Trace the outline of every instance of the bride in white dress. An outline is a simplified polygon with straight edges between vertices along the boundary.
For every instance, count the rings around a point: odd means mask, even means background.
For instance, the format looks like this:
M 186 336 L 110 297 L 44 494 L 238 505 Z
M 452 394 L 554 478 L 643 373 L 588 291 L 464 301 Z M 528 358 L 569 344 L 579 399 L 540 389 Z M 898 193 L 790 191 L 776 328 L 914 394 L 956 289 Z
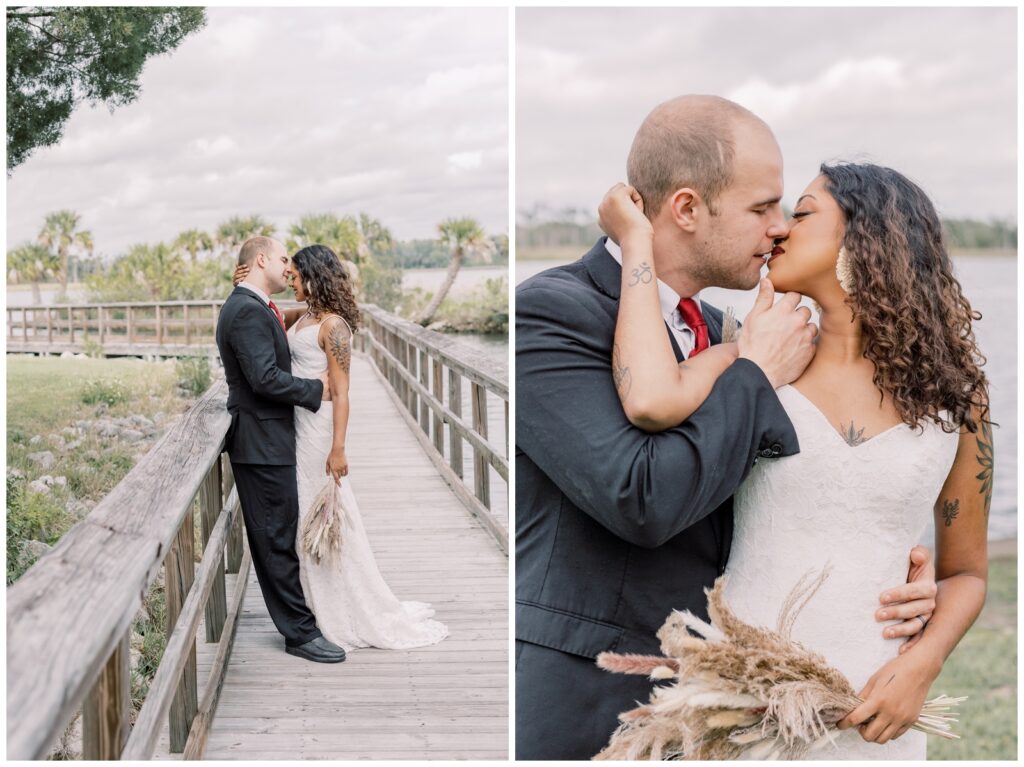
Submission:
M 827 164 L 799 199 L 792 218 L 769 259 L 769 275 L 775 289 L 808 295 L 821 306 L 816 355 L 801 377 L 776 391 L 798 435 L 799 454 L 757 461 L 734 497 L 735 529 L 727 572 L 726 600 L 741 619 L 774 629 L 785 599 L 803 575 L 829 569 L 829 577 L 800 614 L 792 638 L 823 655 L 848 678 L 865 702 L 839 723 L 841 733 L 807 757 L 813 759 L 925 759 L 925 734 L 910 730 L 945 659 L 976 618 L 984 602 L 987 575 L 986 530 L 991 493 L 992 445 L 985 379 L 970 323 L 977 317 L 963 297 L 942 241 L 939 217 L 925 194 L 901 174 L 874 165 Z M 926 629 L 904 644 L 891 624 L 882 633 L 873 619 L 905 618 L 917 613 L 880 610 L 876 595 L 907 578 L 907 552 L 923 535 L 930 514 L 935 517 L 938 594 Z M 638 417 L 634 422 L 651 432 L 676 425 L 701 404 L 717 377 L 744 350 L 742 332 L 737 343 L 715 345 L 683 364 L 648 406 L 669 416 L 658 422 Z M 635 189 L 618 185 L 601 204 L 601 226 L 622 245 L 624 274 L 653 262 L 650 227 Z M 659 314 L 626 295 L 625 279 L 615 341 L 630 352 L 632 385 L 652 373 L 655 354 L 636 354 L 654 339 L 669 344 Z M 763 291 L 752 314 L 770 306 L 770 294 Z
M 405 649 L 438 643 L 448 635 L 447 626 L 433 619 L 434 610 L 426 603 L 399 600 L 388 587 L 377 566 L 347 474 L 348 468 L 345 445 L 349 408 L 349 382 L 352 329 L 358 322 L 358 311 L 340 260 L 329 247 L 314 244 L 299 250 L 291 259 L 292 286 L 298 301 L 307 303 L 308 311 L 290 309 L 285 315 L 293 375 L 316 379 L 327 369 L 332 398 L 316 412 L 295 410 L 297 475 L 299 510 L 297 547 L 303 593 L 321 631 L 328 640 L 347 649 L 366 647 Z M 340 553 L 317 563 L 301 545 L 303 525 L 314 500 L 331 478 L 339 483 L 344 509 Z

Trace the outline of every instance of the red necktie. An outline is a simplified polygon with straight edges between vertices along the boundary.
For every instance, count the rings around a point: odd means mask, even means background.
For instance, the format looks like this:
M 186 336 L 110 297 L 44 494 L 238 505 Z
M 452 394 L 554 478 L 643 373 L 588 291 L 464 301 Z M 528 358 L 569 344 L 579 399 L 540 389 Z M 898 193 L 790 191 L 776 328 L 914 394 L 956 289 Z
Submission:
M 687 358 L 691 358 L 709 347 L 709 339 L 707 326 L 695 301 L 691 298 L 684 298 L 679 301 L 678 308 L 685 322 L 695 334 L 695 346 Z
M 282 329 L 285 329 L 285 323 L 282 315 L 277 306 L 272 302 L 274 301 L 269 301 L 269 306 L 274 313 L 281 325 Z M 706 330 L 705 333 L 706 336 Z

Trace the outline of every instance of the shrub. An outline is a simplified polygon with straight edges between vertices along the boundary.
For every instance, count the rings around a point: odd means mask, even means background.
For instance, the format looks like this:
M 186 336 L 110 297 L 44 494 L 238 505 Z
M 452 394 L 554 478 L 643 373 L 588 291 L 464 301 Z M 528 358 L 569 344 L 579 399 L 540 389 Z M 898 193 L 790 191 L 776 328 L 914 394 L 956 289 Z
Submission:
M 129 388 L 119 380 L 92 379 L 86 383 L 81 395 L 81 401 L 85 404 L 96 404 L 103 403 L 110 407 L 128 401 L 131 395 Z
M 198 396 L 204 393 L 209 387 L 211 383 L 211 376 L 210 363 L 208 357 L 187 357 L 176 360 L 176 372 L 178 379 L 178 387 L 188 394 L 194 396 Z
M 12 477 L 7 479 L 7 543 L 6 547 L 7 563 L 7 585 L 11 585 L 35 562 L 23 555 L 22 542 L 36 540 L 53 545 L 69 530 L 73 523 L 59 500 L 51 495 L 31 491 L 24 481 Z

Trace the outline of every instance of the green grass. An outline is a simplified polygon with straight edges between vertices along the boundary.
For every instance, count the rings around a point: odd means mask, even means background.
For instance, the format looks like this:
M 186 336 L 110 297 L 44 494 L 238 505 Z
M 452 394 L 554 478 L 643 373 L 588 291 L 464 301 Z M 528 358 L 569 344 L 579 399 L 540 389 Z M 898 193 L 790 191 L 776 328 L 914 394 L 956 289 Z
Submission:
M 1015 558 L 994 560 L 990 564 L 988 594 L 985 607 L 977 621 L 947 660 L 942 672 L 932 687 L 932 695 L 943 693 L 953 696 L 970 696 L 959 708 L 960 723 L 956 728 L 962 740 L 952 741 L 929 737 L 928 758 L 932 760 L 1015 760 L 1017 755 L 1017 562 Z
M 82 401 L 100 389 L 123 391 L 126 398 L 108 406 L 105 415 L 114 418 L 137 414 L 151 417 L 160 410 L 168 416 L 181 412 L 189 403 L 174 395 L 176 376 L 173 363 L 147 363 L 137 360 L 68 359 L 9 356 L 7 362 L 7 467 L 22 472 L 23 478 L 7 480 L 7 583 L 13 583 L 32 563 L 16 556 L 22 540 L 39 540 L 52 545 L 58 541 L 77 520 L 66 510 L 73 500 L 99 502 L 128 472 L 137 460 L 137 451 L 147 449 L 144 443 L 128 444 L 90 432 L 78 437 L 61 432 L 78 420 L 94 419 L 99 399 L 90 404 Z M 36 493 L 27 485 L 44 474 L 67 477 L 67 487 L 52 487 L 48 493 Z M 31 453 L 51 451 L 56 461 L 48 470 L 27 458 Z M 59 435 L 65 442 L 81 439 L 81 444 L 72 449 L 63 449 L 53 439 Z M 38 444 L 29 444 L 36 434 L 42 438 Z

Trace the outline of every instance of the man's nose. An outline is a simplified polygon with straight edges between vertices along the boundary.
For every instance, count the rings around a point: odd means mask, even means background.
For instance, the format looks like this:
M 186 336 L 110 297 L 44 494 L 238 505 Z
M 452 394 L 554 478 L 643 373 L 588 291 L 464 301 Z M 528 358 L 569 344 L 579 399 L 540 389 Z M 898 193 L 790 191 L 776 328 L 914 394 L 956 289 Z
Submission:
M 791 226 L 791 222 L 787 222 L 781 213 L 779 219 L 773 222 L 766 231 L 766 236 L 776 241 L 782 241 L 788 238 Z

